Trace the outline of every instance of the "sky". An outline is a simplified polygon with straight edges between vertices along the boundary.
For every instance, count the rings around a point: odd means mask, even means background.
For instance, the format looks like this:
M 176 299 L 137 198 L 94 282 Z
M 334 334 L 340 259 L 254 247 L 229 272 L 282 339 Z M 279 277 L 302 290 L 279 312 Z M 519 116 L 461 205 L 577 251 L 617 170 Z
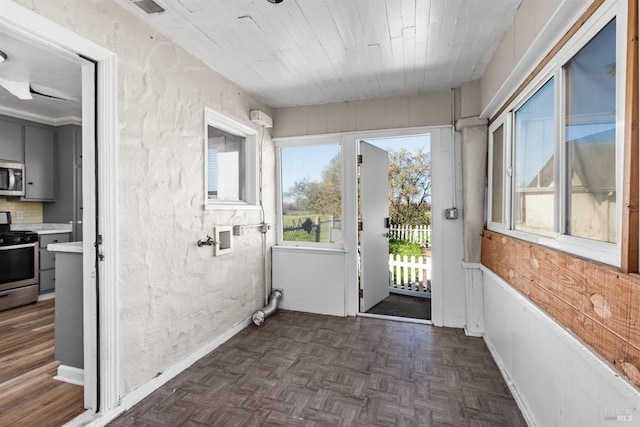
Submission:
M 282 150 L 282 177 L 283 191 L 286 192 L 292 187 L 295 182 L 305 178 L 312 182 L 316 182 L 320 181 L 322 172 L 331 159 L 335 157 L 340 151 L 340 147 L 337 143 L 327 145 L 319 145 L 295 147 L 284 147 Z M 430 151 L 430 138 L 427 134 L 426 135 L 414 136 L 395 138 L 367 139 L 366 141 L 374 145 L 384 149 L 395 148 L 404 148 L 410 151 L 416 151 L 419 147 Z

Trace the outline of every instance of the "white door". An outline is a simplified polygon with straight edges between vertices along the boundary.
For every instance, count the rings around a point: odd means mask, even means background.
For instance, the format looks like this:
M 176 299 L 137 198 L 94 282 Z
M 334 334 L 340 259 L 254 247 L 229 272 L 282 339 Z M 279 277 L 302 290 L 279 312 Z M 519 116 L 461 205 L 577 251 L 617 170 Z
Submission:
M 360 233 L 360 249 L 361 253 L 360 274 L 360 285 L 362 292 L 362 296 L 360 300 L 360 311 L 365 312 L 384 299 L 389 295 L 388 244 L 388 209 L 389 205 L 388 190 L 388 173 L 389 161 L 387 152 L 364 141 L 360 141 L 360 152 L 362 159 L 360 166 L 359 182 L 360 194 L 360 211 L 362 226 Z

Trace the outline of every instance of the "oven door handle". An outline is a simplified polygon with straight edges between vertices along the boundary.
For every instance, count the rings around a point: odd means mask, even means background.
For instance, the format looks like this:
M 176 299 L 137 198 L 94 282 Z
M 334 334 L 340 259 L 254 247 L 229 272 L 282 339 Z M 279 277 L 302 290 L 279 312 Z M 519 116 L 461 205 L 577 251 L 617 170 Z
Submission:
M 16 245 L 2 246 L 0 246 L 0 250 L 11 250 L 24 248 L 35 247 L 35 242 L 31 243 L 23 244 Z
M 9 168 L 7 169 L 8 173 L 9 182 L 8 185 L 8 189 L 6 190 L 13 191 L 15 190 L 15 174 L 14 169 Z

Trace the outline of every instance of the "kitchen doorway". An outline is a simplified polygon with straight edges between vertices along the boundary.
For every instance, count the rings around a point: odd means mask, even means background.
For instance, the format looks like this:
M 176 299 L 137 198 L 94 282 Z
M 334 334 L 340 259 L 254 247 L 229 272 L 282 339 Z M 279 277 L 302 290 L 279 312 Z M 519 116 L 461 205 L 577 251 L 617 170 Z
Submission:
M 14 140 L 5 133 L 3 143 L 5 147 L 15 145 L 21 148 L 15 152 L 3 155 L 24 166 L 24 186 L 22 193 L 0 200 L 1 207 L 14 217 L 13 230 L 37 233 L 35 273 L 37 280 L 37 302 L 16 300 L 16 307 L 2 312 L 3 318 L 12 327 L 3 331 L 1 339 L 20 338 L 25 345 L 3 346 L 3 357 L 15 358 L 25 362 L 20 369 L 4 374 L 1 387 L 13 395 L 27 394 L 32 397 L 2 412 L 5 419 L 33 419 L 36 425 L 47 416 L 42 409 L 66 400 L 64 415 L 67 422 L 91 407 L 95 385 L 84 386 L 86 380 L 96 377 L 84 371 L 96 363 L 85 363 L 85 346 L 83 335 L 85 285 L 91 288 L 94 280 L 83 284 L 83 239 L 84 207 L 90 215 L 97 209 L 84 199 L 83 187 L 94 188 L 93 178 L 95 165 L 85 165 L 87 173 L 83 173 L 83 158 L 94 159 L 95 111 L 95 63 L 53 45 L 7 24 L 0 26 L 4 62 L 0 68 L 0 121 L 18 137 Z M 52 396 L 46 390 L 60 390 Z M 83 149 L 90 152 L 84 157 Z
M 85 332 L 84 349 L 84 405 L 93 413 L 99 409 L 103 412 L 115 407 L 118 401 L 117 382 L 117 331 L 115 327 L 117 311 L 117 232 L 116 224 L 117 170 L 116 166 L 117 116 L 117 61 L 114 53 L 31 11 L 13 2 L 3 3 L 3 12 L 0 18 L 0 28 L 10 34 L 25 37 L 54 51 L 82 59 L 82 103 L 83 190 L 83 235 L 82 248 L 83 252 L 82 279 L 84 288 L 83 297 L 83 327 Z M 97 324 L 101 324 L 99 336 Z
M 360 312 L 370 315 L 431 322 L 431 223 L 431 155 L 429 135 L 414 135 L 395 138 L 366 139 L 360 142 L 359 207 L 359 216 L 362 225 L 359 232 L 360 254 L 360 285 L 363 298 L 361 302 L 370 301 L 366 304 L 361 304 Z M 375 229 L 373 239 L 367 237 L 366 230 L 369 226 L 364 221 L 371 213 L 381 209 L 389 214 L 373 219 L 373 225 L 383 225 L 386 230 Z M 387 152 L 388 166 L 370 163 L 369 157 L 376 153 Z M 367 261 L 368 254 L 379 251 L 372 247 L 381 246 L 382 242 L 385 250 L 384 259 L 379 255 L 377 261 Z M 377 178 L 378 183 L 372 186 L 379 193 L 373 201 L 366 193 L 368 184 Z M 374 291 L 378 288 L 385 288 L 383 292 Z M 380 270 L 373 273 L 374 266 Z M 375 292 L 377 297 L 370 297 Z

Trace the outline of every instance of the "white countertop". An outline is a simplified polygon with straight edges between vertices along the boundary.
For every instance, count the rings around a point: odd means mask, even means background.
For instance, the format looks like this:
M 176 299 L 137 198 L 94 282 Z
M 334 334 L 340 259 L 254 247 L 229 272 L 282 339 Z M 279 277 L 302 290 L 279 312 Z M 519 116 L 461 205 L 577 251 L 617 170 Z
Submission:
M 76 242 L 55 243 L 47 245 L 47 250 L 51 252 L 59 252 L 74 253 L 83 254 L 83 241 L 78 241 Z
M 32 231 L 41 234 L 71 233 L 72 229 L 72 225 L 63 223 L 27 223 L 23 224 L 11 224 L 11 230 L 20 231 Z

